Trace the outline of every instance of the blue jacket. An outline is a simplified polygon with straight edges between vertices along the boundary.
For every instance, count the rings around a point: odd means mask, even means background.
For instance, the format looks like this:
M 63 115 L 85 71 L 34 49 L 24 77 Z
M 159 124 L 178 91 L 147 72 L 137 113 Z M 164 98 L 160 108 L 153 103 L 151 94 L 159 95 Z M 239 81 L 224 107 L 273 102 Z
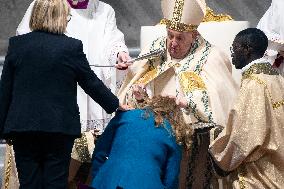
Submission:
M 163 125 L 159 127 L 155 127 L 154 122 L 154 117 L 152 112 L 144 110 L 131 110 L 133 111 L 121 112 L 117 112 L 116 116 L 111 121 L 97 143 L 93 156 L 93 177 L 92 186 L 96 189 L 116 189 L 118 186 L 124 189 L 174 189 L 178 188 L 178 179 L 180 167 L 181 153 L 181 147 L 177 144 L 170 125 L 168 121 L 165 120 Z

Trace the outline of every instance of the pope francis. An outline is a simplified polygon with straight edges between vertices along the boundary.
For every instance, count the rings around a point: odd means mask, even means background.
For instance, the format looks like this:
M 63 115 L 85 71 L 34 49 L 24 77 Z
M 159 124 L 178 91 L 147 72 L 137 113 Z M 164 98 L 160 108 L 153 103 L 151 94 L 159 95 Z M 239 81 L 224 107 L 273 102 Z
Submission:
M 231 73 L 231 64 L 228 57 L 222 52 L 203 38 L 197 31 L 198 26 L 204 17 L 206 10 L 206 4 L 204 0 L 162 0 L 161 2 L 164 19 L 161 20 L 161 24 L 166 24 L 167 28 L 167 36 L 160 37 L 153 41 L 147 48 L 142 51 L 142 54 L 159 51 L 163 51 L 162 55 L 152 57 L 146 60 L 138 61 L 129 67 L 127 76 L 118 94 L 121 101 L 126 103 L 135 107 L 139 107 L 139 102 L 135 93 L 138 86 L 144 90 L 150 98 L 159 95 L 170 96 L 174 96 L 182 107 L 184 119 L 189 123 L 194 124 L 199 123 L 205 125 L 209 123 L 213 123 L 220 126 L 225 126 L 229 111 L 238 88 L 233 79 Z M 208 162 L 207 150 L 210 141 L 208 132 L 201 134 L 195 134 L 193 144 L 193 148 L 189 150 L 184 149 L 183 160 L 181 164 L 180 183 L 180 188 L 203 188 L 210 183 L 210 172 L 206 162 Z

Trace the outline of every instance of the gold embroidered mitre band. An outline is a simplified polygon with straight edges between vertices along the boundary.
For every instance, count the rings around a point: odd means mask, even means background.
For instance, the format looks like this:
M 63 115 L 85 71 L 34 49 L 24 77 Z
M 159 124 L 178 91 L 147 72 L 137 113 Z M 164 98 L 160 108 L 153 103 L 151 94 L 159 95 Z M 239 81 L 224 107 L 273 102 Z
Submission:
M 203 19 L 206 13 L 206 4 L 204 0 L 161 0 L 161 4 L 162 10 L 164 17 L 165 18 L 160 21 L 160 24 L 165 24 L 168 28 L 176 31 L 185 32 L 196 30 Z

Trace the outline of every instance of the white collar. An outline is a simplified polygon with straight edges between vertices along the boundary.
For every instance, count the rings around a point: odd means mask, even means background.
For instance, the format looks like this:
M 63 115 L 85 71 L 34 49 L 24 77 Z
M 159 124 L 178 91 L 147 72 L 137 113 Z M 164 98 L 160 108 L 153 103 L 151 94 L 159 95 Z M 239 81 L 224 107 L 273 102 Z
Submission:
M 87 9 L 88 11 L 93 12 L 96 10 L 99 4 L 99 0 L 89 0 L 89 3 Z
M 263 57 L 259 59 L 257 59 L 255 60 L 250 63 L 244 67 L 242 69 L 242 73 L 249 69 L 252 65 L 257 64 L 266 63 L 267 61 L 267 59 Z
M 94 1 L 93 3 L 94 3 L 94 8 L 95 8 L 95 10 L 98 8 L 99 5 L 99 0 L 93 0 Z M 92 0 L 91 0 L 92 1 Z
M 90 0 L 86 9 L 70 9 L 73 11 L 78 13 L 76 14 L 78 14 L 86 18 L 90 18 L 89 19 L 93 18 L 93 16 L 97 9 L 99 5 L 99 0 Z

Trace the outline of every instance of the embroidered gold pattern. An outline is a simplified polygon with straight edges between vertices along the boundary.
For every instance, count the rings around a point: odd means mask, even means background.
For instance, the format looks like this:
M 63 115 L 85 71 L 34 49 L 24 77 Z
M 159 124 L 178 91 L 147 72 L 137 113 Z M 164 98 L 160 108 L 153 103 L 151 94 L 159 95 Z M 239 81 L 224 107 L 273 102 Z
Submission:
M 276 69 L 272 67 L 270 63 L 263 63 L 259 64 L 255 64 L 251 66 L 248 70 L 243 73 L 243 75 L 242 80 L 246 79 L 250 79 L 254 80 L 258 83 L 265 86 L 265 87 L 269 94 L 272 104 L 273 109 L 275 109 L 279 108 L 284 105 L 284 100 L 276 102 L 273 99 L 270 91 L 268 90 L 266 82 L 257 77 L 252 75 L 253 74 L 259 74 L 261 73 L 271 75 L 279 75 L 279 73 Z
M 158 72 L 157 69 L 154 69 L 148 72 L 141 78 L 137 81 L 136 80 L 135 84 L 146 84 L 152 80 L 156 77 Z
M 173 19 L 171 20 L 169 20 L 165 18 L 160 21 L 160 24 L 164 24 L 165 25 L 170 29 L 177 31 L 182 31 L 180 32 L 188 31 L 192 31 L 197 30 L 198 26 L 199 25 L 189 25 L 181 22 L 182 13 L 184 2 L 185 1 L 177 0 L 175 4 L 173 15 Z M 206 22 L 215 21 L 215 22 L 230 21 L 234 19 L 229 15 L 227 14 L 216 14 L 211 8 L 207 7 L 206 10 L 206 14 L 202 21 L 202 22 Z M 182 8 L 181 6 L 182 4 Z
M 239 181 L 238 179 L 239 183 L 240 189 L 246 189 L 245 181 L 244 176 L 244 172 L 243 168 L 239 168 L 238 171 L 238 175 Z
M 171 67 L 174 67 L 176 73 L 176 77 L 180 83 L 181 91 L 183 91 L 186 99 L 188 100 L 188 105 L 191 109 L 190 113 L 198 120 L 202 121 L 209 122 L 213 121 L 212 113 L 209 102 L 209 99 L 205 83 L 202 80 L 200 76 L 203 66 L 206 62 L 208 56 L 211 50 L 211 44 L 204 40 L 200 35 L 194 42 L 190 51 L 187 57 L 173 65 L 172 62 L 168 61 L 164 58 L 162 58 L 154 63 L 159 66 L 154 66 L 146 72 L 142 78 L 135 82 L 135 84 L 146 84 L 164 72 Z M 159 38 L 152 43 L 150 50 L 160 49 L 165 48 L 166 38 L 162 37 L 163 38 Z M 132 90 L 131 86 L 126 95 L 126 100 L 127 104 L 137 104 L 135 98 L 132 94 Z M 185 80 L 189 77 L 189 80 L 194 80 L 194 82 L 190 81 L 185 82 L 181 82 L 181 77 Z M 193 89 L 198 89 L 201 90 L 196 93 Z M 182 89 L 193 90 L 187 92 Z M 204 107 L 197 107 L 199 103 Z M 200 112 L 204 112 L 204 115 L 200 116 Z M 189 66 L 195 64 L 194 68 Z M 154 64 L 150 62 L 150 66 Z M 178 96 L 178 90 L 176 94 Z M 183 86 L 185 83 L 186 87 Z
M 211 8 L 207 7 L 206 10 L 206 14 L 202 22 L 207 22 L 214 21 L 218 22 L 227 21 L 233 20 L 231 16 L 226 14 L 215 14 L 213 10 Z
M 160 24 L 163 24 L 167 26 L 167 28 L 177 31 L 184 32 L 192 31 L 197 30 L 198 26 L 199 25 L 190 25 L 182 23 L 178 23 L 164 18 L 164 20 L 163 18 L 160 22 Z
M 206 88 L 205 84 L 200 76 L 194 72 L 190 72 L 189 71 L 185 72 L 182 72 L 180 75 L 180 80 L 181 86 L 184 92 L 189 92 L 195 90 L 206 90 Z
M 160 24 L 165 24 L 168 28 L 173 30 L 182 32 L 187 31 L 192 31 L 197 29 L 199 27 L 196 25 L 190 25 L 183 23 L 181 23 L 182 16 L 184 5 L 184 0 L 176 0 L 175 3 L 172 19 L 173 20 L 169 20 L 165 18 L 160 21 Z
M 282 106 L 284 106 L 284 100 L 281 101 L 277 102 L 274 102 L 273 105 L 273 109 L 277 109 L 281 107 Z
M 184 5 L 184 0 L 176 0 L 175 3 L 173 14 L 173 16 L 172 21 L 176 23 L 180 23 L 181 21 L 182 14 Z
M 89 152 L 88 147 L 87 138 L 85 133 L 83 133 L 81 138 L 76 139 L 74 142 L 74 146 L 78 154 L 78 155 L 82 162 L 90 162 L 91 160 L 91 156 Z
M 266 89 L 270 97 L 272 104 L 273 109 L 275 109 L 279 108 L 284 105 L 284 100 L 277 102 L 274 101 L 270 92 L 267 87 L 267 86 L 266 82 L 255 76 L 252 76 L 252 75 L 248 78 L 254 80 L 260 84 L 265 86 Z
M 250 77 L 253 74 L 259 74 L 261 73 L 271 75 L 279 75 L 279 73 L 276 69 L 272 67 L 270 63 L 262 63 L 260 64 L 255 64 L 253 65 L 247 70 L 242 74 L 242 79 L 246 79 Z
M 12 164 L 12 151 L 13 151 L 11 146 L 6 146 L 9 148 L 6 150 L 9 150 L 9 155 L 7 164 L 7 168 L 5 170 L 5 189 L 9 189 L 9 183 L 11 174 Z

